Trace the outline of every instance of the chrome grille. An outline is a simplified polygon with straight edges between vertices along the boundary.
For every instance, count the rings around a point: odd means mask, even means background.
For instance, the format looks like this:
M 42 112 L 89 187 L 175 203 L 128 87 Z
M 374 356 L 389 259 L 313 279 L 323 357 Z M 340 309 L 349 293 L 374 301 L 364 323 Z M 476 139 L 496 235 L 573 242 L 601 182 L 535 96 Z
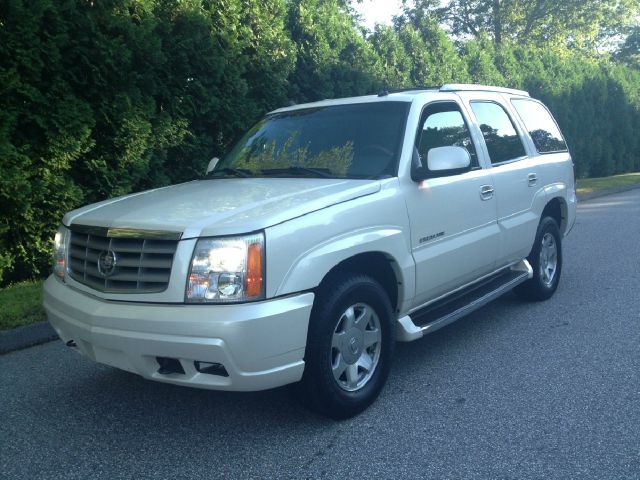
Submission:
M 150 232 L 152 238 L 144 237 L 144 232 L 139 232 L 136 236 L 110 237 L 108 229 L 92 228 L 72 228 L 68 253 L 68 270 L 71 277 L 77 281 L 99 291 L 117 293 L 152 293 L 165 291 L 169 282 L 174 255 L 177 247 L 177 239 L 159 239 L 156 232 Z M 112 255 L 106 252 L 113 252 L 116 264 L 110 271 L 100 270 L 98 263 L 101 255 Z

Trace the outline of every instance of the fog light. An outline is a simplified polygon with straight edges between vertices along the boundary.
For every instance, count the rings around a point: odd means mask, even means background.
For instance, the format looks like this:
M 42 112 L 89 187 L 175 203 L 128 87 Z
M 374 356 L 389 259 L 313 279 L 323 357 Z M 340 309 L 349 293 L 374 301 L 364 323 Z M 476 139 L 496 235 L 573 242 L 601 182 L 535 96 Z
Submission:
M 222 364 L 209 362 L 194 361 L 195 368 L 198 372 L 217 376 L 228 377 L 229 375 L 225 368 Z
M 177 373 L 178 374 L 184 374 L 185 372 L 179 360 L 174 358 L 164 357 L 156 357 L 156 361 L 157 361 L 160 367 L 157 373 L 165 375 Z

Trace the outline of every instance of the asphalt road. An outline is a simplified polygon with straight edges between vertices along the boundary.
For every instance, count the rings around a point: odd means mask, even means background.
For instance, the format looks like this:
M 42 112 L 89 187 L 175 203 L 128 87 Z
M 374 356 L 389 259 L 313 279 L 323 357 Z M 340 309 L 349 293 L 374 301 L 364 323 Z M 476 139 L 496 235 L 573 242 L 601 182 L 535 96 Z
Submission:
M 565 243 L 565 265 L 558 293 L 548 302 L 529 304 L 509 295 L 421 341 L 398 346 L 390 380 L 377 403 L 355 419 L 337 423 L 314 415 L 297 405 L 285 389 L 247 394 L 202 391 L 159 384 L 84 359 L 56 342 L 0 356 L 0 479 L 27 478 L 123 478 L 299 478 L 570 479 L 639 479 L 640 471 L 640 189 L 582 203 L 576 225 Z

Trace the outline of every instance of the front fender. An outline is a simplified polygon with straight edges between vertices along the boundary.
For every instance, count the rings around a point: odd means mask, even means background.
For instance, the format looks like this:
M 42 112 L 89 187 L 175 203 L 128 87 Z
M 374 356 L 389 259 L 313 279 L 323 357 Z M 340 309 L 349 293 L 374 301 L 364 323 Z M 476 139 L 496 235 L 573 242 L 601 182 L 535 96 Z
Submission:
M 285 276 L 275 295 L 283 295 L 297 291 L 311 289 L 319 285 L 332 268 L 344 261 L 357 255 L 365 253 L 382 253 L 390 262 L 400 285 L 399 292 L 399 307 L 405 299 L 413 296 L 414 287 L 413 260 L 406 255 L 405 239 L 402 231 L 396 228 L 380 226 L 351 233 L 324 243 L 306 252 L 296 259 Z
M 362 253 L 382 253 L 390 262 L 400 284 L 398 306 L 402 311 L 406 302 L 414 297 L 415 291 L 415 280 L 414 263 L 408 242 L 410 237 L 406 207 L 393 183 L 379 193 L 333 206 L 327 209 L 271 227 L 266 231 L 267 243 L 267 297 L 286 295 L 316 288 L 331 269 L 346 260 Z

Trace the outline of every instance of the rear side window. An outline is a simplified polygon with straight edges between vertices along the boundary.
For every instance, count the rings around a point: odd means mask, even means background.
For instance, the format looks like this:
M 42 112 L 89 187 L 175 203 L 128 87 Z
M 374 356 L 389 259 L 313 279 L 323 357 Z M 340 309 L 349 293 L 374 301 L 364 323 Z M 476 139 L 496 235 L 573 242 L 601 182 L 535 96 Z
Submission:
M 524 123 L 533 141 L 536 148 L 539 153 L 548 153 L 568 150 L 567 146 L 557 125 L 550 113 L 543 105 L 533 100 L 519 99 L 512 99 L 512 103 L 518 114 Z
M 527 155 L 525 149 L 512 121 L 505 110 L 498 104 L 491 102 L 481 102 L 477 101 L 470 104 L 483 135 L 492 164 L 496 164 L 516 159 Z

